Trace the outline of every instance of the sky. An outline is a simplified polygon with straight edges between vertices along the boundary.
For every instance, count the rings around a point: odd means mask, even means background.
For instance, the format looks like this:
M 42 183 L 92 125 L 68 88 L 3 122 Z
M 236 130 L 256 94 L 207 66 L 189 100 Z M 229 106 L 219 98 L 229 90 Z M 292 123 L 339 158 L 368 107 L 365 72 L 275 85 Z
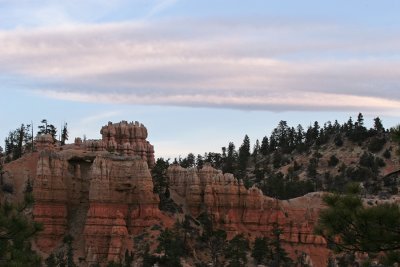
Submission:
M 75 137 L 100 138 L 99 129 L 109 121 L 141 121 L 149 130 L 149 140 L 155 147 L 156 157 L 173 158 L 191 153 L 200 154 L 211 151 L 218 152 L 232 140 L 239 147 L 247 133 L 252 143 L 270 133 L 280 120 L 286 120 L 291 127 L 300 124 L 306 127 L 316 120 L 322 123 L 337 120 L 342 123 L 362 112 L 368 125 L 378 115 L 386 127 L 397 125 L 400 121 L 400 0 L 341 0 L 331 1 L 309 0 L 251 0 L 247 1 L 229 0 L 84 0 L 0 0 L 0 103 L 3 112 L 0 117 L 0 141 L 22 123 L 33 123 L 35 128 L 44 118 L 59 127 L 67 121 L 71 143 Z

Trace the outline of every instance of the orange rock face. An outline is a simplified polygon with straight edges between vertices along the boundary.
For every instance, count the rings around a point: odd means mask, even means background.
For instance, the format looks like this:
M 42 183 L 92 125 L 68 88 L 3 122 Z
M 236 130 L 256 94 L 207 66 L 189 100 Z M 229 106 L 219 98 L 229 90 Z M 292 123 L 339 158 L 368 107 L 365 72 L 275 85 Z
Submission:
M 148 135 L 147 130 L 143 125 L 136 121 L 135 123 L 131 122 L 123 121 L 122 122 L 114 124 L 113 125 L 110 121 L 107 126 L 103 126 L 100 133 L 102 134 L 102 146 L 109 150 L 115 150 L 122 153 L 124 155 L 136 155 L 147 161 L 148 164 L 151 168 L 154 164 L 154 148 L 146 139 Z
M 7 177 L 18 188 L 17 197 L 22 200 L 24 185 L 28 179 L 33 183 L 33 193 L 35 201 L 33 209 L 33 216 L 34 220 L 43 224 L 44 230 L 39 233 L 36 239 L 36 247 L 45 254 L 51 253 L 61 245 L 66 235 L 70 235 L 74 238 L 73 246 L 75 259 L 82 258 L 88 263 L 105 263 L 112 260 L 117 262 L 121 261 L 126 250 L 133 250 L 132 235 L 139 233 L 145 228 L 164 221 L 173 220 L 160 213 L 158 208 L 159 200 L 158 195 L 153 194 L 153 184 L 148 165 L 154 164 L 154 154 L 153 146 L 146 141 L 147 131 L 145 127 L 138 123 L 121 122 L 117 124 L 110 123 L 101 130 L 104 139 L 96 141 L 83 141 L 77 138 L 75 144 L 61 147 L 54 145 L 51 136 L 37 136 L 35 144 L 38 152 L 28 154 L 24 157 L 5 166 Z
M 248 190 L 230 174 L 223 174 L 209 165 L 205 165 L 201 170 L 185 169 L 177 165 L 172 165 L 167 172 L 170 180 L 170 189 L 174 190 L 180 197 L 185 199 L 187 207 L 192 216 L 196 217 L 203 211 L 205 206 L 217 226 L 226 230 L 231 237 L 238 233 L 245 233 L 251 238 L 258 236 L 271 236 L 274 224 L 278 224 L 283 231 L 282 239 L 287 250 L 294 259 L 299 252 L 304 252 L 308 254 L 313 266 L 325 266 L 330 252 L 326 247 L 326 242 L 322 237 L 314 235 L 313 231 L 320 209 L 323 208 L 320 193 L 309 194 L 303 197 L 284 201 L 280 201 L 264 196 L 258 188 L 253 187 Z

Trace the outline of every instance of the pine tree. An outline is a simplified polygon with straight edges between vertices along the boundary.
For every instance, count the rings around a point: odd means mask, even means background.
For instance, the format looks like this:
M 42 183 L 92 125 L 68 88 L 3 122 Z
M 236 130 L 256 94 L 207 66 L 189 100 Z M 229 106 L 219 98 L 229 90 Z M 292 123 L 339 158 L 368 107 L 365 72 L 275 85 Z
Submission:
M 260 151 L 261 149 L 261 154 L 265 156 L 266 155 L 267 155 L 270 149 L 269 148 L 269 140 L 267 136 L 266 136 L 264 137 L 263 138 L 261 144 Z
M 62 130 L 61 139 L 61 144 L 62 146 L 65 145 L 66 140 L 68 140 L 68 132 L 67 123 L 64 123 Z
M 227 246 L 225 250 L 225 258 L 229 259 L 228 267 L 239 267 L 246 266 L 247 261 L 247 257 L 246 256 L 249 249 L 249 245 L 248 240 L 242 235 L 244 234 L 239 234 L 229 241 Z
M 272 230 L 273 234 L 273 238 L 270 245 L 272 250 L 272 258 L 269 266 L 273 267 L 290 266 L 291 266 L 292 261 L 288 256 L 287 252 L 285 250 L 282 246 L 281 241 L 282 229 L 280 229 L 277 223 L 275 223 Z
M 21 124 L 21 126 L 15 130 L 14 131 L 10 131 L 8 136 L 5 140 L 5 154 L 8 160 L 15 160 L 21 157 L 28 149 L 31 150 L 32 146 L 31 142 L 30 125 L 27 125 Z
M 237 153 L 235 149 L 235 146 L 233 142 L 230 142 L 228 146 L 228 151 L 224 167 L 223 168 L 223 172 L 226 173 L 234 173 L 235 171 L 236 164 L 237 158 Z
M 255 240 L 255 241 L 252 252 L 252 256 L 256 261 L 257 264 L 262 264 L 266 263 L 266 259 L 271 256 L 269 254 L 271 253 L 269 247 L 267 238 L 263 237 L 264 238 L 257 237 Z
M 245 135 L 243 142 L 239 149 L 238 164 L 239 162 L 239 169 L 242 173 L 243 176 L 243 173 L 246 169 L 250 155 L 250 140 L 248 136 L 249 135 Z
M 170 165 L 169 160 L 165 160 L 162 158 L 158 158 L 151 172 L 152 172 L 153 184 L 154 184 L 153 191 L 155 193 L 164 194 L 165 190 L 168 185 L 168 178 L 166 173 L 169 166 Z
M 25 214 L 27 208 L 31 207 L 31 203 L 25 202 L 17 206 L 5 202 L 0 204 L 0 265 L 3 266 L 41 266 L 41 258 L 31 249 L 31 240 L 38 232 L 42 230 L 42 225 L 31 221 Z
M 40 122 L 43 124 L 38 126 L 39 131 L 37 133 L 38 135 L 49 134 L 52 136 L 54 142 L 56 142 L 57 138 L 57 131 L 56 127 L 52 124 L 49 124 L 47 120 L 45 119 L 44 119 Z
M 384 129 L 381 119 L 379 117 L 375 117 L 377 118 L 374 118 L 374 130 L 378 132 L 379 133 L 385 132 L 385 127 Z
M 330 244 L 334 245 L 335 251 L 377 253 L 396 251 L 400 250 L 400 233 L 399 229 L 400 221 L 400 209 L 398 205 L 394 203 L 389 203 L 379 204 L 372 206 L 365 206 L 360 195 L 360 187 L 357 185 L 352 185 L 347 188 L 346 194 L 343 195 L 335 194 L 328 195 L 324 197 L 324 201 L 327 206 L 320 214 L 316 232 L 326 238 Z

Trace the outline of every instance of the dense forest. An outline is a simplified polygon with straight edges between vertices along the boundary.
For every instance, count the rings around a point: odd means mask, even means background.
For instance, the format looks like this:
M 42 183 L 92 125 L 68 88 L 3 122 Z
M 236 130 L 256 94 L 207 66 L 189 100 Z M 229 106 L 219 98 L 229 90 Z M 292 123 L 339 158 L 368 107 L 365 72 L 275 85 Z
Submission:
M 210 152 L 196 156 L 191 153 L 183 158 L 175 158 L 172 164 L 178 164 L 185 168 L 192 167 L 201 168 L 204 163 L 208 162 L 225 173 L 232 173 L 238 178 L 243 180 L 246 187 L 257 186 L 268 196 L 284 199 L 294 198 L 310 192 L 317 191 L 343 192 L 348 182 L 362 182 L 365 187 L 366 193 L 378 194 L 384 187 L 389 194 L 397 194 L 397 181 L 384 181 L 380 173 L 380 169 L 385 166 L 385 159 L 390 159 L 393 153 L 398 153 L 399 135 L 399 126 L 389 129 L 385 129 L 380 118 L 376 117 L 373 121 L 373 127 L 369 128 L 365 127 L 363 115 L 359 113 L 355 121 L 350 117 L 346 123 L 339 124 L 337 120 L 332 123 L 327 121 L 321 127 L 317 121 L 306 128 L 301 125 L 294 127 L 288 125 L 286 121 L 280 121 L 269 136 L 264 136 L 260 142 L 257 138 L 253 147 L 251 147 L 249 136 L 245 136 L 241 145 L 237 149 L 233 142 L 229 142 L 227 147 L 222 147 L 221 152 Z M 342 158 L 348 156 L 343 150 L 347 148 L 353 150 L 358 147 L 362 152 L 356 162 L 351 162 L 347 165 Z M 170 160 L 158 158 L 155 173 L 157 175 L 170 165 Z M 322 164 L 322 158 L 329 151 L 330 157 Z M 165 183 L 165 181 L 157 181 L 157 183 Z

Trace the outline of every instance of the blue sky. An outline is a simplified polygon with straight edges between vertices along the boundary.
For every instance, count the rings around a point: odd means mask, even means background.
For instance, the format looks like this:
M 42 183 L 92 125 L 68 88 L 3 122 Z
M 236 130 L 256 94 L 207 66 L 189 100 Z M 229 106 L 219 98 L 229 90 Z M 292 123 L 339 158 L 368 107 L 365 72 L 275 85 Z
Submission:
M 148 126 L 150 140 L 155 146 L 157 156 L 172 157 L 194 152 L 218 151 L 230 141 L 239 146 L 245 134 L 249 135 L 252 142 L 269 133 L 281 119 L 294 126 L 300 123 L 307 126 L 315 120 L 322 122 L 337 119 L 342 122 L 362 111 L 368 123 L 376 116 L 380 116 L 387 128 L 400 122 L 400 3 L 396 1 L 244 1 L 114 0 L 60 1 L 52 0 L 0 0 L 0 75 L 1 105 L 5 111 L 0 118 L 0 137 L 3 141 L 8 131 L 21 124 L 33 121 L 36 126 L 43 117 L 57 125 L 68 122 L 72 137 L 85 135 L 89 138 L 99 138 L 99 128 L 108 121 L 137 120 Z

